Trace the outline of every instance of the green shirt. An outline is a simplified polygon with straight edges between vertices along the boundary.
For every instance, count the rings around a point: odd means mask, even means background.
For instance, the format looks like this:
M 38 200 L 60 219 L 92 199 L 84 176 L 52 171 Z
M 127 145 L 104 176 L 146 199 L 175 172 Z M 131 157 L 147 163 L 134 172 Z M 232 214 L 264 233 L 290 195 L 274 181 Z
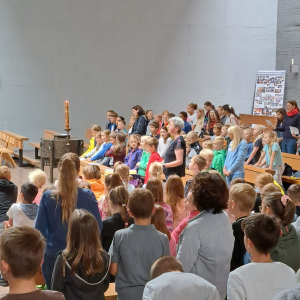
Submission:
M 219 151 L 214 151 L 214 156 L 212 164 L 212 168 L 216 169 L 221 175 L 224 179 L 225 177 L 223 173 L 223 169 L 226 157 L 226 152 L 225 150 L 221 150 Z
M 146 170 L 150 155 L 151 154 L 144 150 L 143 151 L 142 156 L 140 161 L 140 165 L 138 170 L 138 174 L 143 177 L 145 177 Z

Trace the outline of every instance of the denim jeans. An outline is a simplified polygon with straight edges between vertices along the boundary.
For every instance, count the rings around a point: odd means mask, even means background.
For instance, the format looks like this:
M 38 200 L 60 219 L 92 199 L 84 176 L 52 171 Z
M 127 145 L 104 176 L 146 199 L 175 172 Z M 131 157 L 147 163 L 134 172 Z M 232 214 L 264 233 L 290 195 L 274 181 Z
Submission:
M 292 138 L 293 139 L 283 139 L 282 142 L 282 152 L 292 154 L 296 154 L 297 148 L 296 142 L 297 143 L 296 139 Z
M 51 285 L 52 275 L 54 268 L 55 263 L 57 258 L 57 256 L 49 256 L 51 255 L 44 254 L 44 261 L 42 265 L 42 271 L 45 281 L 48 290 L 51 290 Z
M 233 179 L 238 178 L 243 178 L 244 180 L 245 173 L 238 172 L 234 173 L 233 173 L 226 177 L 226 182 L 229 188 L 230 184 L 230 183 Z

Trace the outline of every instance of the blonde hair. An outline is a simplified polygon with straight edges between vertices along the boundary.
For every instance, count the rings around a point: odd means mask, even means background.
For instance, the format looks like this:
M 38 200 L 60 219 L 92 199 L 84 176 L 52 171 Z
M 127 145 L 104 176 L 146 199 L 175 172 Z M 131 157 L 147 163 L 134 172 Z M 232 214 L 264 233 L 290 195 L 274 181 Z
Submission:
M 218 136 L 216 137 L 215 137 L 214 141 L 219 142 L 221 142 L 219 143 L 223 145 L 225 141 L 225 140 L 222 136 Z
M 262 173 L 256 177 L 255 181 L 255 185 L 259 188 L 262 188 L 268 184 L 271 183 L 275 182 L 274 181 L 273 177 L 270 173 L 264 172 L 266 173 Z
M 232 200 L 236 203 L 239 210 L 243 212 L 250 212 L 253 208 L 255 204 L 256 197 L 256 193 L 252 186 L 247 183 L 238 183 L 233 185 L 230 189 L 230 193 Z
M 198 137 L 196 132 L 192 131 L 190 131 L 186 136 L 187 138 L 196 139 L 198 138 L 196 137 Z
M 236 126 L 232 126 L 228 129 L 228 133 L 232 134 L 233 136 L 233 140 L 231 142 L 231 151 L 234 151 L 243 139 L 242 131 L 239 126 L 235 125 Z
M 114 166 L 114 173 L 119 175 L 125 187 L 128 188 L 129 176 L 129 167 L 123 163 L 119 161 L 120 162 L 116 162 L 116 164 Z
M 242 131 L 244 132 L 242 133 L 249 132 L 251 137 L 253 134 L 253 130 L 251 128 L 247 128 Z
M 149 170 L 149 174 L 151 174 L 150 178 L 151 177 L 158 178 L 162 181 L 161 175 L 163 174 L 163 168 L 161 163 L 157 162 L 154 162 L 150 165 Z
M 271 156 L 272 152 L 272 148 L 273 144 L 277 143 L 278 141 L 278 137 L 276 132 L 274 131 L 268 131 L 263 134 L 266 135 L 266 134 L 269 135 L 270 139 L 271 137 L 271 142 L 269 146 L 268 144 L 269 148 L 269 156 Z
M 211 140 L 206 140 L 204 141 L 202 147 L 203 145 L 203 149 L 208 149 L 213 150 L 213 144 Z
M 11 172 L 9 168 L 6 166 L 1 166 L 0 169 L 0 179 L 5 179 L 9 180 L 11 176 Z
M 29 181 L 37 186 L 38 189 L 40 189 L 45 185 L 47 181 L 47 177 L 45 172 L 41 170 L 35 170 L 31 172 L 30 172 L 28 176 L 29 177 Z
M 199 108 L 195 110 L 201 112 L 201 116 L 199 119 L 197 116 L 197 121 L 196 126 L 199 125 L 197 126 L 203 127 L 205 117 L 205 113 L 203 108 Z
M 133 134 L 129 136 L 126 148 L 126 154 L 128 154 L 129 153 L 131 149 L 130 144 L 131 139 L 134 138 L 137 140 L 137 146 L 140 146 L 141 139 L 140 136 L 141 135 Z
M 265 127 L 262 125 L 257 125 L 253 128 L 258 128 L 261 133 L 261 134 L 258 135 L 255 140 L 254 143 L 259 139 L 263 137 L 263 132 Z
M 101 130 L 101 129 L 100 125 L 93 124 L 92 126 L 91 124 L 91 130 L 94 131 L 100 132 Z
M 206 160 L 206 157 L 210 157 L 213 158 L 214 156 L 214 152 L 210 149 L 204 149 L 200 151 L 200 156 L 203 156 Z

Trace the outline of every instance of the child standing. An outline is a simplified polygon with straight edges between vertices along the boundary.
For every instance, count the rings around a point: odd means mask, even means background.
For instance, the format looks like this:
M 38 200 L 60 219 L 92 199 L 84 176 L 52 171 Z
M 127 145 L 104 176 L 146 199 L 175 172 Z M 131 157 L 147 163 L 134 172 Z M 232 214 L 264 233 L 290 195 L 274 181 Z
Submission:
M 188 116 L 187 120 L 192 127 L 192 130 L 194 130 L 196 126 L 197 122 L 197 113 L 196 115 L 195 111 L 198 107 L 198 105 L 194 103 L 190 103 L 187 107 L 187 112 Z
M 7 216 L 9 217 L 9 221 L 5 221 L 5 227 L 8 228 L 14 226 L 25 226 L 34 227 L 38 209 L 38 204 L 34 203 L 33 202 L 38 192 L 38 188 L 34 184 L 30 183 L 26 183 L 21 186 L 21 191 L 19 197 L 19 204 L 14 203 L 7 212 Z
M 95 196 L 98 202 L 105 193 L 104 189 L 105 191 L 104 185 L 101 180 L 101 175 L 99 166 L 95 165 L 85 165 L 82 172 L 83 178 L 83 180 L 89 182 L 90 186 L 91 184 L 91 189 Z
M 134 217 L 135 224 L 131 225 L 129 228 L 120 230 L 115 233 L 109 252 L 112 257 L 112 261 L 110 271 L 112 275 L 116 275 L 116 289 L 119 300 L 138 299 L 142 299 L 143 292 L 145 285 L 150 279 L 150 269 L 153 263 L 159 258 L 163 256 L 170 255 L 169 244 L 167 236 L 156 230 L 154 226 L 150 225 L 151 219 L 151 215 L 154 214 L 154 201 L 152 193 L 146 189 L 136 189 L 130 194 L 128 206 L 130 215 Z
M 277 142 L 277 136 L 276 132 L 272 131 L 273 132 L 265 132 L 264 135 L 264 139 L 265 145 L 258 161 L 255 165 L 257 166 L 261 166 L 262 159 L 263 160 L 266 156 L 266 164 L 268 165 L 268 169 L 271 170 L 275 170 L 274 180 L 280 185 L 282 185 L 282 182 L 281 177 L 284 171 L 284 163 L 282 157 L 281 151 L 278 143 Z
M 244 168 L 244 164 L 246 153 L 247 148 L 246 143 L 242 138 L 242 130 L 236 125 L 229 128 L 228 133 L 231 140 L 232 140 L 229 146 L 226 159 L 224 164 L 223 173 L 226 177 L 227 185 L 229 186 L 232 179 L 239 177 L 244 179 L 245 172 Z
M 128 166 L 120 162 L 118 162 L 114 167 L 114 173 L 119 175 L 123 183 L 123 184 L 128 191 L 129 193 L 133 191 L 135 189 L 134 185 L 132 185 L 129 181 L 130 172 Z
M 201 156 L 205 158 L 206 162 L 206 166 L 205 167 L 202 171 L 203 172 L 207 172 L 211 170 L 213 170 L 211 166 L 214 158 L 214 152 L 212 150 L 208 149 L 203 149 L 200 153 Z
M 126 148 L 125 143 L 126 137 L 124 133 L 122 132 L 118 132 L 116 135 L 116 141 L 113 145 L 105 154 L 106 157 L 112 157 L 113 159 L 113 165 L 112 163 L 113 167 L 117 161 L 118 162 L 124 163 L 125 158 L 126 154 Z
M 256 125 L 254 128 L 253 132 L 253 136 L 257 138 L 255 139 L 254 143 L 254 146 L 252 152 L 249 157 L 245 164 L 250 164 L 251 160 L 255 165 L 257 163 L 260 157 L 262 149 L 263 149 L 263 145 L 262 141 L 263 135 L 264 126 L 260 125 Z
M 89 147 L 85 153 L 83 153 L 81 157 L 84 157 L 91 151 L 96 147 L 97 143 L 95 140 L 95 137 L 98 132 L 101 132 L 101 127 L 99 125 L 95 125 L 95 124 L 91 126 L 92 138 L 91 138 L 89 143 Z
M 100 238 L 100 232 L 98 224 L 94 216 L 87 211 L 82 209 L 75 209 L 71 216 L 67 237 L 67 247 L 57 258 L 52 277 L 52 290 L 61 291 L 64 295 L 66 300 L 79 299 L 94 299 L 105 300 L 104 294 L 109 285 L 109 278 L 110 258 L 106 252 L 102 249 Z
M 300 185 L 298 184 L 293 184 L 288 188 L 287 193 L 287 194 L 291 199 L 294 203 L 296 207 L 296 214 L 294 220 L 298 219 L 298 218 L 300 215 Z
M 198 108 L 196 111 L 197 116 L 197 120 L 195 128 L 194 127 L 193 131 L 196 132 L 198 137 L 200 137 L 200 136 L 204 130 L 203 130 L 205 115 L 204 109 L 202 108 Z
M 253 150 L 252 133 L 252 129 L 248 128 L 246 129 L 244 129 L 243 134 L 245 142 L 246 140 L 247 146 L 247 150 L 246 154 L 245 161 L 247 161 L 251 154 Z M 252 161 L 250 161 L 250 164 L 252 164 Z
M 112 132 L 116 130 L 117 126 L 116 121 L 117 123 L 118 114 L 115 112 L 111 112 L 109 116 L 110 123 L 107 129 L 111 132 Z
M 138 168 L 137 163 L 140 162 L 142 154 L 142 150 L 138 148 L 140 145 L 140 139 L 139 135 L 133 134 L 129 137 L 128 141 L 127 150 L 127 155 L 125 158 L 124 163 L 128 166 L 130 170 L 137 170 Z
M 213 143 L 214 153 L 214 157 L 212 163 L 212 168 L 216 170 L 220 173 L 223 178 L 225 178 L 224 174 L 223 173 L 223 169 L 226 157 L 226 152 L 227 151 L 223 150 L 224 142 L 225 141 L 223 137 L 218 136 L 214 139 Z
M 38 188 L 38 192 L 35 199 L 34 199 L 33 203 L 38 203 L 39 205 L 42 194 L 42 192 L 41 192 L 44 186 L 46 185 L 47 181 L 46 173 L 43 171 L 38 169 L 33 171 L 28 176 L 31 183 L 32 183 Z
M 291 268 L 284 264 L 279 262 L 274 262 L 271 257 L 270 253 L 277 244 L 281 233 L 280 225 L 276 218 L 260 214 L 249 215 L 244 221 L 242 225 L 245 235 L 245 244 L 246 250 L 251 256 L 251 263 L 238 268 L 229 274 L 227 289 L 227 294 L 228 300 L 237 299 L 257 300 L 258 299 L 271 299 L 279 292 L 292 287 L 296 284 L 295 272 Z
M 141 147 L 143 151 L 142 154 L 140 161 L 136 164 L 138 167 L 138 174 L 143 178 L 145 178 L 148 161 L 149 161 L 150 153 L 146 151 L 146 146 L 147 148 L 146 142 L 149 137 L 147 136 L 142 136 L 141 139 Z
M 145 177 L 145 182 L 146 184 L 149 178 L 149 169 L 152 163 L 155 162 L 160 162 L 163 160 L 156 151 L 157 149 L 158 144 L 158 140 L 156 138 L 152 137 L 151 137 L 146 140 L 146 151 L 151 154 L 150 155 L 147 165 Z
M 128 132 L 125 127 L 126 127 L 126 123 L 125 120 L 119 120 L 117 123 L 117 127 L 116 131 L 118 132 L 122 132 L 126 135 L 128 135 Z
M 202 148 L 198 140 L 197 133 L 193 131 L 192 131 L 188 133 L 186 137 L 189 144 L 190 144 L 190 148 L 194 149 L 197 155 L 199 154 L 202 149 Z
M 213 134 L 214 134 L 211 138 L 212 142 L 216 137 L 221 137 L 221 135 L 222 123 L 218 123 L 214 125 L 213 126 Z
M 228 151 L 228 148 L 231 141 L 228 135 L 228 130 L 229 126 L 227 125 L 223 125 L 221 129 L 221 135 L 225 140 L 225 144 L 223 148 L 224 150 Z
M 184 122 L 184 127 L 182 129 L 183 132 L 185 132 L 185 134 L 188 134 L 192 129 L 191 125 L 187 122 L 187 113 L 185 111 L 181 111 L 179 114 L 179 116 Z
M 187 169 L 192 158 L 196 155 L 197 155 L 196 151 L 192 148 L 191 148 L 189 143 L 188 143 L 186 139 L 186 153 L 185 166 Z
M 228 210 L 229 214 L 234 215 L 236 221 L 232 223 L 233 232 L 235 239 L 233 253 L 231 261 L 231 266 L 230 270 L 232 271 L 241 266 L 245 264 L 245 258 L 246 250 L 244 242 L 244 233 L 242 229 L 242 222 L 245 218 L 249 216 L 254 206 L 256 197 L 256 193 L 252 186 L 246 183 L 238 183 L 231 186 L 229 193 Z
M 172 235 L 174 238 L 177 244 L 179 240 L 179 237 L 182 232 L 187 225 L 189 220 L 190 220 L 197 216 L 200 212 L 197 208 L 193 203 L 193 199 L 192 194 L 191 192 L 188 192 L 187 197 L 185 203 L 185 208 L 188 212 L 189 210 L 189 215 L 181 221 L 179 225 L 173 230 Z
M 152 121 L 149 125 L 150 129 L 150 133 L 149 136 L 152 137 L 156 137 L 154 138 L 159 139 L 160 137 L 159 132 L 158 134 L 159 128 L 159 123 L 158 123 L 154 121 Z
M 166 127 L 162 127 L 160 130 L 160 135 L 158 147 L 157 151 L 159 155 L 163 158 L 164 158 L 166 151 L 167 150 L 169 146 L 172 141 L 171 135 L 168 132 L 168 128 Z

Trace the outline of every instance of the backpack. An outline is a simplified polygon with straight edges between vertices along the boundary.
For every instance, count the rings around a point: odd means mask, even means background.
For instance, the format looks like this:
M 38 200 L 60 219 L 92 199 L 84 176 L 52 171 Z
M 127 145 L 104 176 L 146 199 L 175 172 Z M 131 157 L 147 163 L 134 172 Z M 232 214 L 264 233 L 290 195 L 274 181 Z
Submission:
M 293 170 L 291 166 L 286 163 L 284 165 L 285 168 L 284 171 L 282 175 L 285 176 L 292 176 L 293 174 Z

